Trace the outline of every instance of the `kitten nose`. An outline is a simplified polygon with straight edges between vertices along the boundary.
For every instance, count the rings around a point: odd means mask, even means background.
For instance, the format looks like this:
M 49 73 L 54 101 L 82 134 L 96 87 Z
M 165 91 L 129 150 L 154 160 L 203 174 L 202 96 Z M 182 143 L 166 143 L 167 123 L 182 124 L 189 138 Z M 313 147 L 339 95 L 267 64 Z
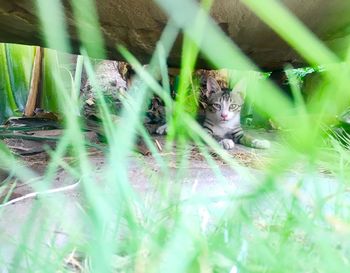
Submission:
M 227 114 L 223 114 L 222 112 L 221 116 L 224 120 L 225 119 L 229 116 Z

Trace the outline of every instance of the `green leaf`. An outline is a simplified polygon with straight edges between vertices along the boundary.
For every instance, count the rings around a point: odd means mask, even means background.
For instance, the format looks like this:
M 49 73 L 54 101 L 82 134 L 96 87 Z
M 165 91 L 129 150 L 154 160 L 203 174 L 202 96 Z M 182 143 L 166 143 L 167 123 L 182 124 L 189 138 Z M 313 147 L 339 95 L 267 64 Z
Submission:
M 17 108 L 17 107 L 13 93 L 11 82 L 9 74 L 8 64 L 6 50 L 6 45 L 4 44 L 0 44 L 0 99 L 0 121 L 12 115 L 16 112 Z
M 22 112 L 25 106 L 28 94 L 30 84 L 31 74 L 34 58 L 34 47 L 14 44 L 6 44 L 6 50 L 8 66 L 8 74 L 13 92 L 14 98 L 19 110 Z
M 59 88 L 56 81 L 55 77 L 59 72 L 59 65 L 58 61 L 57 52 L 49 49 L 44 49 L 43 70 L 43 74 L 42 79 L 43 83 L 42 102 L 41 100 L 42 107 L 46 110 L 58 113 L 59 109 L 58 92 Z

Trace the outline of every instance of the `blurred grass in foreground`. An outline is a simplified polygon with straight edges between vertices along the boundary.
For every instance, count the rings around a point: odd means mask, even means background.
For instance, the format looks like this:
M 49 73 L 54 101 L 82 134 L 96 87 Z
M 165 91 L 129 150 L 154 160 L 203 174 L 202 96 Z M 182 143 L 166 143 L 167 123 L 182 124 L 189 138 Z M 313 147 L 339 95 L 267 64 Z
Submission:
M 66 129 L 55 151 L 50 151 L 51 158 L 46 175 L 33 185 L 38 191 L 47 189 L 59 167 L 63 168 L 77 181 L 82 192 L 81 204 L 77 205 L 64 195 L 59 194 L 41 198 L 33 206 L 26 225 L 20 226 L 20 238 L 10 238 L 15 251 L 10 263 L 3 261 L 1 269 L 10 272 L 71 272 L 64 262 L 67 257 L 74 257 L 83 272 L 292 272 L 348 272 L 350 244 L 347 238 L 350 231 L 347 185 L 349 178 L 349 153 L 336 142 L 325 144 L 323 129 L 329 118 L 341 112 L 349 103 L 348 64 L 339 60 L 291 14 L 277 1 L 242 1 L 268 24 L 312 65 L 325 66 L 323 85 L 313 93 L 308 103 L 303 100 L 293 74 L 288 74 L 295 100 L 295 106 L 270 81 L 249 77 L 249 95 L 261 112 L 270 116 L 285 129 L 281 136 L 286 142 L 273 152 L 273 160 L 259 176 L 241 165 L 208 136 L 185 109 L 190 76 L 198 52 L 203 53 L 214 66 L 242 70 L 242 76 L 258 69 L 224 34 L 208 15 L 207 10 L 211 1 L 205 2 L 207 8 L 202 8 L 194 1 L 157 0 L 158 5 L 168 14 L 170 19 L 158 43 L 150 65 L 145 68 L 123 47 L 117 48 L 134 68 L 137 74 L 124 105 L 119 124 L 115 126 L 103 96 L 95 80 L 92 65 L 87 57 L 95 52 L 105 54 L 99 30 L 97 14 L 92 1 L 83 1 L 88 5 L 84 8 L 79 1 L 73 1 L 74 13 L 83 44 L 81 51 L 87 73 L 96 90 L 109 150 L 104 171 L 96 173 L 85 146 L 80 117 L 76 114 L 79 108 L 76 99 L 77 82 L 57 65 L 51 76 L 51 90 L 56 90 L 58 103 L 65 120 Z M 179 166 L 187 166 L 189 159 L 185 149 L 190 141 L 200 149 L 219 181 L 216 186 L 226 190 L 232 182 L 227 180 L 210 152 L 214 150 L 226 164 L 252 185 L 247 192 L 226 191 L 222 194 L 203 195 L 198 196 L 187 188 L 182 188 L 182 180 L 186 173 L 186 168 L 170 170 L 171 159 L 160 155 L 142 124 L 148 100 L 154 94 L 160 96 L 175 119 L 170 130 L 168 150 L 172 151 L 172 142 L 177 140 L 181 149 L 175 150 Z M 144 196 L 133 190 L 128 174 L 131 160 L 130 154 L 138 135 L 142 135 L 161 170 L 148 181 L 155 189 Z M 38 9 L 48 47 L 59 44 L 64 49 L 69 49 L 61 1 L 38 1 Z M 186 36 L 183 47 L 185 53 L 182 65 L 180 95 L 175 103 L 168 93 L 166 58 L 181 30 Z M 24 182 L 35 178 L 35 174 L 24 167 L 1 145 L 0 156 L 0 167 L 11 170 Z M 58 235 L 51 232 L 58 220 L 68 236 L 63 247 L 55 243 Z M 67 153 L 74 155 L 75 163 L 70 166 L 63 161 Z M 331 172 L 332 181 L 318 172 L 321 166 Z M 53 53 L 46 56 L 48 62 L 57 63 L 57 56 Z M 53 20 L 58 31 L 53 33 L 47 25 Z M 1 214 L 11 211 L 11 207 L 0 207 Z M 39 217 L 43 210 L 48 211 L 47 217 Z M 152 172 L 145 163 L 143 172 Z M 288 175 L 296 166 L 299 172 Z M 267 14 L 275 14 L 278 21 Z M 204 31 L 210 39 L 203 39 Z M 157 82 L 162 77 L 163 87 Z M 46 245 L 48 238 L 53 244 Z

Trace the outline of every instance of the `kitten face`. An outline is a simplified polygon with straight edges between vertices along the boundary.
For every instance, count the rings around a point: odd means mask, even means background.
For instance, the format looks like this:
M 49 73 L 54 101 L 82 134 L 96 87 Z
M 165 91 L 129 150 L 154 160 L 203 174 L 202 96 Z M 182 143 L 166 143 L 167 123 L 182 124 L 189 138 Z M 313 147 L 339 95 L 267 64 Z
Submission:
M 222 90 L 217 81 L 213 78 L 209 77 L 207 83 L 207 87 L 209 95 L 208 102 L 208 106 L 206 115 L 213 121 L 220 123 L 226 123 L 230 121 L 234 120 L 239 122 L 241 108 L 244 102 L 244 97 L 241 86 L 238 84 L 232 91 L 227 89 Z
M 239 94 L 233 91 L 225 90 L 217 93 L 213 93 L 209 98 L 208 103 L 208 109 L 207 113 L 211 118 L 211 120 L 216 120 L 217 122 L 224 123 L 228 122 L 234 119 L 236 120 L 240 118 L 240 113 L 243 102 L 243 100 Z

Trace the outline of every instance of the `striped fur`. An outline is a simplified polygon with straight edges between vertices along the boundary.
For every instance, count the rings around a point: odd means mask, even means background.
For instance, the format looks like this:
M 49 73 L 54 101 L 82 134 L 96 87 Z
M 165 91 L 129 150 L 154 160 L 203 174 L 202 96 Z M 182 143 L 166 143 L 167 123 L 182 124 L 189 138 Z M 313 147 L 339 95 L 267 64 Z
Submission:
M 244 101 L 243 84 L 242 82 L 238 83 L 232 91 L 226 89 L 222 90 L 214 78 L 208 77 L 207 86 L 209 96 L 208 101 L 208 106 L 206 110 L 203 126 L 207 131 L 210 134 L 216 139 L 223 148 L 229 150 L 233 148 L 235 143 L 239 143 L 249 147 L 265 149 L 270 147 L 269 141 L 256 139 L 246 134 L 243 130 L 240 123 L 240 114 Z

